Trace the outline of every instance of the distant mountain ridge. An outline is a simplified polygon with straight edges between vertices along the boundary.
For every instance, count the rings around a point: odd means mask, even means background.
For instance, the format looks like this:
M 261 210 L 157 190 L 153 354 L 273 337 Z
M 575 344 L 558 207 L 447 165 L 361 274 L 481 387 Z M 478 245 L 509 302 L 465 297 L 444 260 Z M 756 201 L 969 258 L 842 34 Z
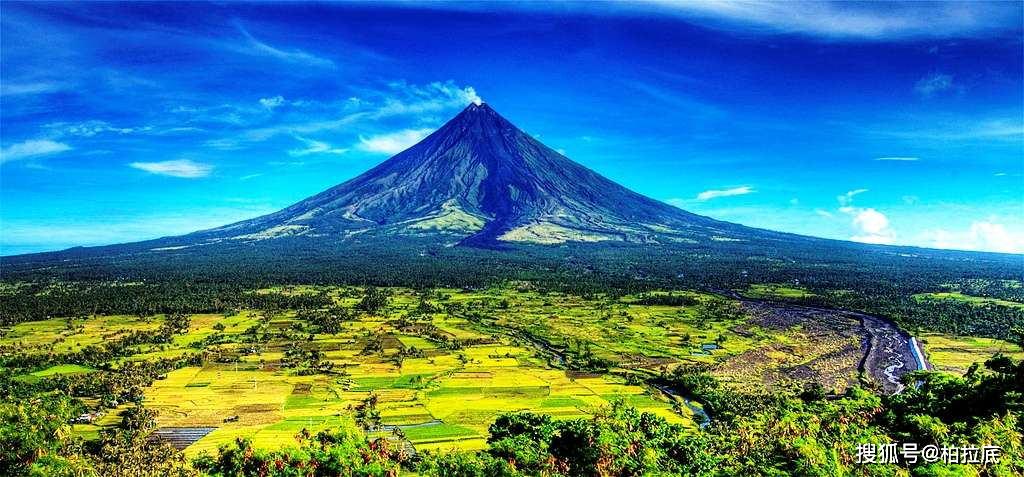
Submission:
M 639 243 L 731 241 L 776 237 L 782 234 L 744 227 L 693 214 L 634 192 L 563 156 L 513 125 L 486 104 L 472 104 L 428 137 L 361 175 L 274 213 L 182 237 L 188 241 L 206 243 L 227 240 L 259 241 L 292 236 L 346 238 L 364 234 L 396 236 L 435 236 L 454 245 L 494 248 L 506 243 L 555 243 L 611 241 Z

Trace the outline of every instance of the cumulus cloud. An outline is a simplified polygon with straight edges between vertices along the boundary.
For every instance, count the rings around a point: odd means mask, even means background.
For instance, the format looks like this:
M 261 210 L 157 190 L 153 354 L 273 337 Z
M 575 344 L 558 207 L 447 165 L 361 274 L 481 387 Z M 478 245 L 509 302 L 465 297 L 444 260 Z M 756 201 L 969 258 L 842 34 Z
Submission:
M 361 150 L 374 153 L 391 154 L 395 154 L 404 150 L 418 142 L 427 136 L 433 130 L 429 129 L 407 129 L 400 131 L 368 137 L 360 136 L 358 146 Z
M 914 91 L 919 95 L 923 97 L 930 97 L 940 92 L 953 88 L 953 76 L 948 74 L 934 73 L 921 78 L 914 86 Z
M 0 163 L 17 160 L 53 154 L 66 151 L 72 149 L 69 145 L 63 143 L 45 139 L 38 139 L 16 143 L 6 147 L 0 148 Z
M 295 136 L 296 139 L 303 143 L 305 147 L 302 148 L 289 150 L 288 154 L 293 157 L 297 157 L 306 156 L 312 154 L 334 154 L 338 155 L 343 154 L 349 150 L 345 148 L 335 148 L 325 142 L 307 139 L 299 136 Z
M 148 172 L 152 174 L 183 178 L 201 178 L 209 175 L 214 166 L 204 163 L 200 163 L 185 159 L 154 162 L 134 162 L 129 164 L 130 167 Z
M 864 208 L 853 205 L 854 197 L 868 191 L 867 189 L 855 189 L 836 197 L 839 204 L 839 212 L 851 217 L 851 226 L 854 231 L 850 239 L 858 242 L 878 244 L 891 244 L 895 242 L 895 235 L 890 226 L 890 221 L 885 214 L 871 207 Z
M 703 191 L 696 196 L 696 200 L 701 201 L 705 201 L 721 197 L 744 195 L 755 192 L 755 190 L 748 186 L 742 186 L 738 187 L 725 189 Z
M 260 105 L 269 110 L 272 110 L 284 104 L 285 99 L 279 95 L 273 97 L 265 98 L 261 98 L 259 101 Z
M 930 245 L 937 248 L 984 251 L 1011 253 L 1024 253 L 1024 234 L 1011 232 L 1004 224 L 989 220 L 974 221 L 966 231 L 952 231 L 944 229 L 933 230 L 925 234 L 930 241 Z
M 878 244 L 890 244 L 894 243 L 894 235 L 890 227 L 889 219 L 882 213 L 872 208 L 856 208 L 846 207 L 844 212 L 852 215 L 852 224 L 856 231 L 855 235 L 851 237 L 851 240 L 859 242 Z

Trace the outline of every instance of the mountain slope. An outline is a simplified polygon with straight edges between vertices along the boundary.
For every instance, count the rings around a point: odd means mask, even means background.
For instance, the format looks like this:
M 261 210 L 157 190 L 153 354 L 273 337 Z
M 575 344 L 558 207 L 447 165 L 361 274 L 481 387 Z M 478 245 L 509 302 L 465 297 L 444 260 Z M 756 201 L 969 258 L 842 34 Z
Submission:
M 552 280 L 562 284 L 590 283 L 603 286 L 615 280 L 725 288 L 740 283 L 808 282 L 843 277 L 836 285 L 846 290 L 851 282 L 887 287 L 893 280 L 942 283 L 967 275 L 1019 278 L 1021 257 L 862 244 L 761 230 L 699 216 L 637 194 L 564 157 L 523 132 L 486 105 L 471 105 L 424 140 L 355 178 L 271 214 L 209 230 L 139 242 L 6 257 L 0 257 L 0 280 L 70 279 L 165 280 L 270 283 L 372 283 L 423 286 L 482 284 L 511 278 Z
M 710 240 L 745 240 L 781 235 L 722 222 L 693 214 L 635 193 L 568 159 L 514 126 L 486 104 L 473 104 L 422 141 L 359 176 L 277 212 L 268 215 L 183 237 L 200 242 L 227 240 L 265 240 L 286 236 L 347 238 L 358 234 L 387 235 L 437 235 L 460 245 L 495 247 L 504 242 L 552 243 L 606 241 L 645 242 L 702 242 Z

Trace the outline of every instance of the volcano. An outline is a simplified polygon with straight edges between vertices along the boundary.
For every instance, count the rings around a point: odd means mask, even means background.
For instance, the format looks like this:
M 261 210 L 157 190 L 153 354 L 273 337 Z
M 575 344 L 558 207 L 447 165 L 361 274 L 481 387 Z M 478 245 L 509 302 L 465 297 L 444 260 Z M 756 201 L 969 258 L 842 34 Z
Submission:
M 194 233 L 145 241 L 0 258 L 0 274 L 4 278 L 63 277 L 97 279 L 209 280 L 236 282 L 242 278 L 263 282 L 356 281 L 421 285 L 483 283 L 488 280 L 549 275 L 570 281 L 584 278 L 602 283 L 612 277 L 653 277 L 674 280 L 681 278 L 702 285 L 733 280 L 777 281 L 784 270 L 794 279 L 809 279 L 824 267 L 856 275 L 881 264 L 888 268 L 935 266 L 931 259 L 962 265 L 989 262 L 1019 270 L 1019 264 L 996 255 L 862 244 L 757 229 L 700 216 L 638 194 L 573 161 L 520 130 L 486 104 L 472 104 L 426 138 L 361 175 L 276 212 L 256 218 Z
M 259 241 L 298 236 L 343 239 L 358 236 L 433 236 L 452 245 L 493 248 L 512 243 L 621 242 L 652 243 L 748 240 L 775 234 L 699 216 L 633 192 L 558 153 L 516 127 L 485 103 L 472 104 L 425 139 L 355 178 L 271 214 L 182 237 L 192 243 L 208 243 L 228 240 Z

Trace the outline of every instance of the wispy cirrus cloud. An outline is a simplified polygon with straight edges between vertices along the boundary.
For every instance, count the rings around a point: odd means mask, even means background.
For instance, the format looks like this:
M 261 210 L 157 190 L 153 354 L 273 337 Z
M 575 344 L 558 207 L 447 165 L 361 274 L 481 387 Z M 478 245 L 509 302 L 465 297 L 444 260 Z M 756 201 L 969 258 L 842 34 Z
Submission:
M 115 127 L 105 121 L 94 120 L 79 122 L 55 122 L 44 125 L 43 129 L 47 131 L 52 135 L 58 137 L 68 136 L 87 137 L 93 137 L 105 133 L 128 134 L 150 131 L 154 128 L 150 126 L 124 127 Z
M 283 96 L 278 95 L 273 97 L 263 98 L 259 99 L 260 105 L 269 110 L 272 110 L 284 104 L 285 100 Z
M 552 10 L 562 14 L 568 9 L 604 15 L 671 15 L 719 30 L 761 35 L 796 34 L 827 39 L 886 41 L 921 38 L 988 37 L 1019 27 L 1022 15 L 1015 2 L 980 1 L 966 2 L 916 2 L 912 1 L 866 2 L 793 0 L 789 1 L 744 0 L 689 1 L 667 0 L 614 0 L 602 2 L 428 2 L 430 8 L 466 10 Z
M 645 96 L 656 101 L 672 107 L 687 111 L 689 113 L 708 119 L 721 117 L 726 115 L 726 111 L 715 105 L 700 100 L 687 94 L 683 93 L 676 89 L 662 87 L 646 81 L 629 81 L 624 84 Z
M 955 115 L 943 115 L 925 116 L 915 115 L 906 117 L 897 123 L 879 124 L 864 128 L 854 127 L 852 131 L 862 133 L 875 138 L 891 138 L 914 142 L 911 146 L 920 146 L 921 141 L 932 141 L 941 143 L 975 141 L 1024 142 L 1024 125 L 1019 118 L 1008 116 L 980 117 L 982 118 Z
M 948 74 L 936 73 L 932 73 L 920 79 L 914 86 L 914 92 L 919 95 L 926 98 L 933 96 L 940 92 L 948 90 L 954 87 L 953 76 Z
M 49 155 L 66 151 L 71 150 L 71 146 L 64 143 L 46 139 L 37 139 L 35 140 L 29 140 L 7 146 L 0 149 L 0 163 Z
M 864 188 L 857 189 L 851 190 L 842 195 L 837 196 L 837 200 L 841 206 L 847 206 L 851 204 L 855 196 L 869 191 L 868 189 Z
M 780 33 L 793 33 L 817 37 L 872 40 L 891 40 L 909 38 L 936 38 L 985 36 L 1020 26 L 1021 10 L 1008 2 L 911 2 L 771 1 L 725 0 L 710 2 L 684 2 L 669 0 L 648 0 L 644 1 L 616 2 L 608 6 L 613 10 L 638 10 L 649 9 L 699 20 L 704 24 L 721 29 L 763 34 Z
M 885 157 L 878 157 L 873 160 L 878 161 L 883 161 L 906 162 L 915 162 L 920 160 L 920 157 L 906 156 L 889 156 Z
M 131 162 L 129 166 L 152 174 L 191 179 L 206 177 L 212 172 L 213 166 L 205 163 L 201 163 L 186 159 L 180 159 L 178 160 L 173 160 L 154 162 Z
M 427 127 L 420 129 L 407 129 L 389 133 L 366 137 L 360 137 L 358 147 L 362 150 L 367 152 L 385 154 L 395 154 L 404 150 L 420 141 L 433 131 Z
M 707 190 L 699 193 L 696 197 L 696 201 L 706 201 L 717 198 L 750 194 L 756 192 L 754 189 L 749 186 L 742 186 L 725 189 Z
M 245 41 L 240 46 L 237 50 L 244 53 L 269 57 L 285 62 L 299 64 L 307 66 L 332 69 L 336 67 L 334 61 L 316 55 L 297 48 L 287 49 L 271 45 L 254 37 L 240 22 L 236 21 L 235 26 L 243 36 Z
M 821 208 L 817 208 L 813 211 L 819 216 L 828 219 L 833 219 L 834 215 L 830 212 Z
M 49 93 L 59 91 L 66 88 L 67 84 L 53 81 L 41 81 L 15 82 L 5 81 L 0 86 L 0 96 L 30 95 L 35 94 Z
M 302 120 L 283 121 L 266 125 L 267 110 L 245 112 L 237 108 L 230 109 L 239 119 L 238 127 L 231 133 L 220 137 L 208 139 L 206 145 L 219 150 L 238 150 L 253 144 L 263 142 L 280 135 L 304 136 L 324 132 L 348 132 L 354 129 L 373 130 L 386 120 L 396 118 L 408 118 L 414 125 L 434 123 L 433 114 L 447 114 L 482 100 L 472 86 L 460 86 L 450 81 L 422 84 L 412 84 L 405 81 L 392 81 L 382 88 L 359 91 L 361 95 L 334 102 L 320 102 L 308 100 L 292 100 L 287 104 L 303 108 Z M 209 115 L 209 108 L 192 108 L 178 112 L 204 117 Z M 246 128 L 244 124 L 250 119 L 259 126 Z
M 293 157 L 300 157 L 315 154 L 334 154 L 338 155 L 343 154 L 349 150 L 346 148 L 337 148 L 333 147 L 328 143 L 304 138 L 299 136 L 295 136 L 295 139 L 303 143 L 305 147 L 296 149 L 289 150 L 288 154 Z

